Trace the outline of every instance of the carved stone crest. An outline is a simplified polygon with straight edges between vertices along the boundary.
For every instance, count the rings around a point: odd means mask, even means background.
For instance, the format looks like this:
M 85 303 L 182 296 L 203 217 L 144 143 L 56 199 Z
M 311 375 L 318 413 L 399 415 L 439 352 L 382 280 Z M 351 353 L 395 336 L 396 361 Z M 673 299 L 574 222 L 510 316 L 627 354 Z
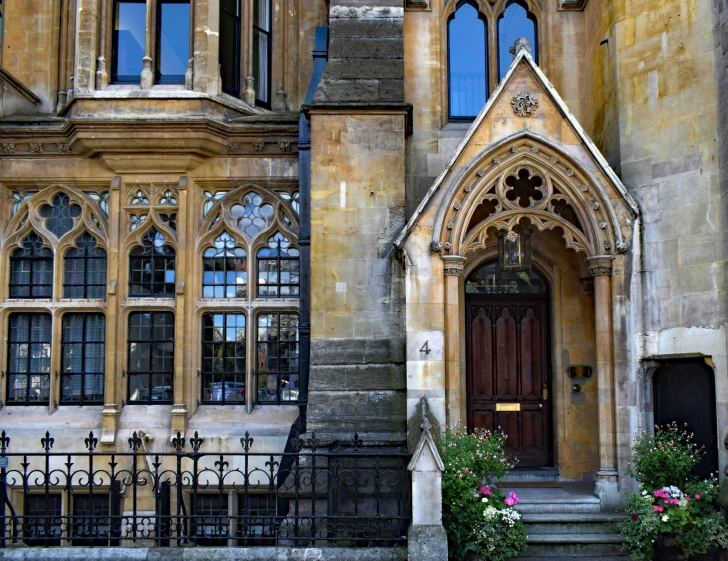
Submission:
M 511 102 L 513 107 L 514 114 L 520 117 L 530 117 L 535 116 L 538 106 L 538 98 L 533 94 L 529 92 L 521 92 L 513 97 Z

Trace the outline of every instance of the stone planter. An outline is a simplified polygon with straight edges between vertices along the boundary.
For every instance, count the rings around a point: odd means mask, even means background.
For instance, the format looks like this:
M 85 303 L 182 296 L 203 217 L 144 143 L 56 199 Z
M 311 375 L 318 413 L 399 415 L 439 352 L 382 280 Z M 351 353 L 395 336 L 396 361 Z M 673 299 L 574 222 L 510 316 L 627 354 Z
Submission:
M 705 554 L 693 556 L 689 560 L 685 557 L 680 548 L 675 545 L 676 536 L 672 535 L 660 535 L 653 545 L 653 559 L 656 561 L 720 561 L 722 558 L 720 552 L 717 548 L 710 548 Z

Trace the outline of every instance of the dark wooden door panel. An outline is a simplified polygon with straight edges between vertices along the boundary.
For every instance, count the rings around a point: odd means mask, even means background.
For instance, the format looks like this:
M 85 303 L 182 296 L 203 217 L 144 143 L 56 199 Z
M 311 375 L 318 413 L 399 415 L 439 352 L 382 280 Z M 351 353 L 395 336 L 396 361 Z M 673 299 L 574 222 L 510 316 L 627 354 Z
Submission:
M 521 301 L 467 302 L 467 345 L 468 417 L 470 429 L 480 428 L 494 431 L 499 427 L 507 435 L 506 452 L 518 458 L 520 467 L 549 466 L 551 454 L 550 429 L 550 409 L 546 390 L 548 386 L 547 323 L 547 301 Z M 498 411 L 499 403 L 518 410 Z

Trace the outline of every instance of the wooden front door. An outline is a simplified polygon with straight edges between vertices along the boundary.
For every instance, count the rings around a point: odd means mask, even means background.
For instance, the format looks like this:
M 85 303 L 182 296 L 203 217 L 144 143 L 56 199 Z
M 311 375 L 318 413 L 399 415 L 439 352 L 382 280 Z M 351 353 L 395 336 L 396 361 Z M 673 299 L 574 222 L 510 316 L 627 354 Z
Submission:
M 510 297 L 501 299 L 494 295 L 490 298 L 467 299 L 467 342 L 468 419 L 469 429 L 481 428 L 491 430 L 501 429 L 507 434 L 506 453 L 519 459 L 517 467 L 541 467 L 551 465 L 550 418 L 548 351 L 548 301 L 544 299 Z

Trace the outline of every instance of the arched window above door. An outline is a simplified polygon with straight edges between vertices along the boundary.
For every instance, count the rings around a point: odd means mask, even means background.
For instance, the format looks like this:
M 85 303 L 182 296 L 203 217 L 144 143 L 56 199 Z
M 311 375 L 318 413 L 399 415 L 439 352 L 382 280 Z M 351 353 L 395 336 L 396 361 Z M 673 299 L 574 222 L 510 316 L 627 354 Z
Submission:
M 450 120 L 470 120 L 475 118 L 485 103 L 488 92 L 487 43 L 487 25 L 485 19 L 471 3 L 463 2 L 448 22 L 449 113 Z
M 513 59 L 513 55 L 510 51 L 517 39 L 524 38 L 529 41 L 533 58 L 538 64 L 537 31 L 536 18 L 523 3 L 517 1 L 508 5 L 498 18 L 498 81 L 502 80 L 508 70 Z
M 513 294 L 546 295 L 548 291 L 548 285 L 544 278 L 533 268 L 526 272 L 499 271 L 498 261 L 490 261 L 475 269 L 468 277 L 465 283 L 466 294 L 472 295 Z

